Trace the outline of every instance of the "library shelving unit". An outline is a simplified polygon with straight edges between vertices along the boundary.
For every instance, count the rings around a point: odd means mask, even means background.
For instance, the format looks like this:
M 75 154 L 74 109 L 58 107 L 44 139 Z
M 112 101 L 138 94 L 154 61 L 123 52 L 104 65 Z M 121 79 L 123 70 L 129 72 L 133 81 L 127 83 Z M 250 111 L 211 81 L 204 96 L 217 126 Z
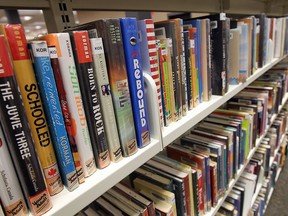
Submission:
M 188 112 L 187 116 L 165 128 L 160 128 L 156 87 L 151 77 L 145 75 L 145 84 L 147 88 L 147 98 L 148 110 L 152 141 L 147 147 L 138 150 L 138 152 L 132 156 L 128 157 L 117 163 L 113 163 L 103 170 L 98 170 L 91 176 L 73 192 L 69 192 L 65 189 L 57 195 L 52 197 L 53 208 L 44 215 L 74 215 L 132 172 L 137 168 L 154 156 L 204 118 L 259 77 L 276 64 L 286 57 L 285 57 L 275 59 L 270 63 L 259 69 L 244 83 L 237 85 L 229 85 L 229 91 L 223 96 L 213 96 L 209 102 L 204 102 L 192 110 Z M 231 14 L 244 14 L 249 15 L 254 14 L 265 13 L 272 16 L 280 16 L 288 14 L 288 1 L 272 1 L 252 0 L 221 0 L 217 1 L 213 0 L 157 0 L 159 1 L 149 0 L 142 1 L 134 0 L 121 1 L 117 0 L 26 0 L 0 0 L 0 9 L 42 9 L 47 27 L 48 32 L 59 32 L 76 24 L 73 15 L 73 10 L 107 10 L 111 11 L 115 10 L 130 11 L 159 11 L 182 12 L 192 12 L 215 13 L 223 12 Z M 205 215 L 215 215 L 228 194 L 244 170 L 246 165 L 252 157 L 260 143 L 263 136 L 257 140 L 255 147 L 250 152 L 246 163 L 239 169 L 235 178 L 230 182 L 229 187 L 225 194 L 218 202 L 217 206 Z

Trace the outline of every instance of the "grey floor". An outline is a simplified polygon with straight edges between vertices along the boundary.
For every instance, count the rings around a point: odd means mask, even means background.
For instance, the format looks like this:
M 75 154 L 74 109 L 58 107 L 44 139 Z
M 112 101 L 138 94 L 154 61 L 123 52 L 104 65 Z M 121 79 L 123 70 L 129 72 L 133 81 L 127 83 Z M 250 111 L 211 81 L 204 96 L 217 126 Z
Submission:
M 286 161 L 282 171 L 278 180 L 276 184 L 275 189 L 273 193 L 265 213 L 265 216 L 288 216 L 288 161 L 286 158 Z

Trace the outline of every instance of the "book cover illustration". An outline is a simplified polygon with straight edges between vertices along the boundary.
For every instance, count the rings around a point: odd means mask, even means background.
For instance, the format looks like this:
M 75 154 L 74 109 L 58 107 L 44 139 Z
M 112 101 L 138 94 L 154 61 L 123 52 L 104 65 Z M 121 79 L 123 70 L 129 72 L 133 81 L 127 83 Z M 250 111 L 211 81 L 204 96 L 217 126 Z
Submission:
M 33 41 L 28 44 L 31 56 L 33 62 L 34 70 L 39 87 L 41 96 L 43 102 L 45 114 L 46 114 L 51 136 L 58 161 L 61 176 L 64 183 L 66 187 L 70 192 L 79 186 L 76 172 L 67 134 L 57 92 L 56 85 L 51 66 L 50 59 L 49 51 L 47 45 L 45 41 Z
M 96 81 L 100 96 L 100 102 L 102 107 L 106 107 L 102 111 L 103 115 L 104 123 L 110 156 L 111 159 L 114 163 L 122 159 L 122 153 L 118 131 L 115 116 L 114 108 L 112 98 L 110 91 L 109 77 L 108 76 L 105 57 L 104 50 L 103 41 L 102 43 L 102 38 L 91 38 L 90 41 L 92 55 L 94 63 L 94 68 L 96 76 Z
M 57 52 L 59 64 L 64 86 L 67 96 L 68 105 L 70 109 L 72 122 L 75 134 L 75 138 L 79 153 L 83 172 L 78 172 L 78 179 L 80 183 L 85 182 L 83 176 L 87 177 L 93 174 L 96 170 L 96 166 L 92 148 L 88 130 L 86 118 L 82 100 L 81 91 L 79 85 L 78 79 L 70 38 L 68 33 L 58 33 L 54 34 L 49 34 L 41 38 L 46 41 L 48 46 L 55 46 Z
M 72 120 L 68 102 L 66 96 L 66 92 L 64 86 L 59 63 L 58 58 L 57 51 L 55 46 L 48 46 L 51 64 L 54 77 L 56 83 L 57 91 L 60 102 L 62 112 L 65 124 L 65 126 L 67 134 L 69 141 L 70 147 L 74 161 L 74 165 L 77 173 L 78 178 L 77 178 L 79 183 L 82 183 L 84 179 L 84 175 L 82 167 L 79 153 L 78 148 L 76 142 L 76 134 L 75 125 Z
M 70 34 L 71 41 L 78 78 L 81 93 L 85 114 L 87 116 L 86 120 L 90 136 L 91 143 L 94 154 L 95 159 L 97 166 L 102 169 L 110 164 L 110 157 L 108 149 L 103 119 L 102 114 L 102 108 L 100 104 L 98 88 L 96 86 L 96 80 L 91 51 L 90 42 L 87 31 L 71 31 Z

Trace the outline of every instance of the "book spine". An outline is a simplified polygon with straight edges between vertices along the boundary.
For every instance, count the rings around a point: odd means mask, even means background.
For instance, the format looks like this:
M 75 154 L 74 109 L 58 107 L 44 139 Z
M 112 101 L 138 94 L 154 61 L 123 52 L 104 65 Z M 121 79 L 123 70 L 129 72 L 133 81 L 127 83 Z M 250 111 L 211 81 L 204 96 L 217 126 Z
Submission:
M 218 164 L 215 164 L 215 166 L 210 166 L 211 185 L 211 199 L 212 197 L 211 201 L 212 207 L 215 207 L 217 205 L 218 199 L 218 182 L 217 177 L 218 179 L 217 168 Z
M 193 196 L 194 214 L 195 216 L 199 216 L 200 214 L 200 202 L 198 187 L 198 175 L 197 171 L 193 172 L 192 173 L 192 184 Z
M 142 60 L 140 54 L 140 50 L 138 37 L 138 33 L 137 22 L 136 18 L 121 18 L 120 20 L 122 35 L 125 57 L 126 66 L 129 84 L 129 88 L 130 92 L 133 111 L 134 122 L 137 141 L 138 147 L 142 148 L 146 146 L 150 143 L 150 135 L 148 123 L 147 109 L 147 105 L 146 100 L 144 93 L 144 86 L 142 66 Z
M 161 92 L 162 104 L 163 116 L 163 120 L 164 126 L 168 126 L 169 122 L 169 120 L 167 124 L 167 115 L 169 111 L 169 105 L 167 108 L 167 98 L 165 90 L 165 86 L 163 78 L 163 60 L 162 56 L 160 40 L 156 40 L 156 45 L 159 67 L 159 71 L 161 87 Z
M 161 89 L 160 76 L 159 72 L 158 61 L 156 45 L 156 41 L 154 27 L 154 23 L 152 19 L 146 19 L 144 20 L 145 24 L 145 29 L 146 35 L 141 35 L 146 37 L 145 40 L 147 43 L 148 48 L 149 60 L 150 71 L 149 71 L 151 76 L 154 80 L 156 85 L 158 98 L 158 102 L 160 115 L 160 121 L 163 126 L 163 112 L 162 108 Z
M 192 89 L 193 97 L 193 107 L 196 107 L 199 103 L 199 81 L 197 63 L 196 49 L 197 43 L 197 28 L 191 28 L 190 30 L 189 28 L 190 36 L 190 53 L 191 59 L 192 77 L 192 85 L 193 91 Z
M 188 107 L 187 87 L 186 66 L 185 51 L 183 27 L 183 20 L 181 19 L 177 19 L 178 26 L 178 30 L 177 33 L 179 38 L 177 39 L 180 41 L 178 49 L 179 51 L 179 61 L 181 77 L 181 82 L 182 104 L 182 114 L 183 116 L 187 115 Z
M 83 107 L 82 98 L 78 80 L 70 39 L 69 34 L 67 33 L 57 33 L 59 34 L 54 34 L 44 37 L 49 47 L 55 45 L 57 51 L 61 74 L 63 79 L 63 83 L 67 94 L 68 105 L 70 109 L 72 122 L 75 136 L 75 140 L 77 145 L 80 157 L 83 173 L 78 172 L 78 179 L 80 183 L 85 181 L 82 175 L 86 177 L 90 176 L 96 171 L 96 167 L 89 135 L 86 119 L 85 113 Z
M 197 68 L 199 91 L 199 103 L 201 103 L 203 99 L 203 93 L 202 76 L 202 67 L 201 60 L 202 56 L 201 49 L 201 44 L 202 40 L 201 37 L 201 33 L 200 20 L 197 20 L 196 23 L 195 27 L 197 28 L 195 42 L 196 40 L 195 46 L 196 50 L 195 51 L 197 58 L 196 56 L 197 64 Z
M 106 108 L 102 109 L 105 129 L 107 138 L 108 146 L 110 154 L 110 157 L 113 162 L 116 162 L 122 159 L 122 154 L 118 132 L 117 127 L 113 105 L 110 89 L 109 79 L 107 71 L 106 62 L 104 52 L 104 48 L 102 38 L 91 38 L 90 41 L 91 48 L 94 64 L 94 68 L 96 75 L 96 81 L 99 93 L 100 93 L 100 98 L 101 106 Z
M 123 153 L 123 156 L 127 157 L 137 152 L 138 148 L 135 134 L 135 130 L 130 95 L 129 86 L 127 78 L 127 74 L 125 60 L 124 56 L 123 43 L 121 34 L 120 21 L 117 19 L 109 19 L 105 20 L 99 20 L 104 24 L 104 28 L 101 28 L 101 31 L 96 30 L 100 38 L 103 33 L 102 31 L 106 32 L 106 38 L 103 38 L 104 48 L 105 46 L 106 58 L 109 68 L 108 70 L 112 96 L 114 105 L 114 109 L 116 117 L 118 132 L 120 137 L 120 141 Z
M 33 213 L 37 215 L 40 215 L 48 211 L 52 206 L 49 194 L 44 181 L 41 169 L 36 152 L 27 118 L 18 89 L 18 85 L 13 72 L 4 37 L 0 36 L 0 113 L 2 121 L 3 131 L 7 140 L 8 147 L 18 174 L 25 197 Z
M 184 34 L 184 44 L 185 58 L 186 76 L 187 95 L 188 106 L 188 110 L 191 110 L 193 107 L 193 94 L 192 77 L 191 59 L 191 55 L 190 50 L 191 50 L 190 39 L 190 33 L 187 31 L 185 31 Z
M 207 62 L 208 58 L 207 48 L 208 44 L 207 41 L 207 37 L 206 20 L 204 19 L 200 21 L 201 42 L 201 48 L 200 46 L 201 52 L 201 65 L 202 83 L 203 96 L 202 100 L 204 101 L 208 101 L 208 60 Z
M 91 50 L 89 37 L 87 31 L 73 31 L 70 35 L 71 39 L 71 43 L 74 55 L 75 64 L 76 66 L 79 84 L 83 103 L 85 114 L 88 118 L 86 118 L 88 128 L 92 147 L 97 166 L 100 169 L 104 168 L 110 164 L 110 158 L 106 138 L 105 134 L 105 130 L 102 115 L 102 111 L 99 99 L 99 94 L 98 90 L 96 86 L 96 79 L 94 70 L 93 66 Z
M 207 63 L 208 69 L 207 67 L 208 88 L 208 100 L 210 100 L 212 95 L 212 88 L 211 84 L 212 80 L 212 65 L 211 61 L 212 57 L 211 40 L 211 30 L 210 21 L 208 18 L 206 21 L 206 30 L 207 50 Z
M 160 64 L 162 80 L 161 79 L 162 87 L 165 95 L 165 99 L 166 115 L 166 126 L 167 126 L 171 123 L 172 119 L 172 107 L 171 102 L 172 98 L 171 97 L 173 93 L 171 91 L 171 78 L 169 72 L 169 67 L 168 56 L 169 52 L 168 51 L 169 47 L 167 47 L 167 39 L 162 39 L 164 40 L 160 40 L 160 50 L 159 54 L 161 58 L 161 62 L 163 62 Z M 170 61 L 170 65 L 171 67 L 171 63 Z
M 64 120 L 65 126 L 69 141 L 70 149 L 73 157 L 75 169 L 76 169 L 77 177 L 79 183 L 82 183 L 84 179 L 83 170 L 77 145 L 76 146 L 75 130 L 73 122 L 72 124 L 71 114 L 69 108 L 68 102 L 66 96 L 66 92 L 64 86 L 57 54 L 57 50 L 55 46 L 48 46 L 51 64 L 52 69 L 54 77 L 56 84 L 58 95 Z M 73 178 L 71 178 L 71 181 L 73 181 Z
M 54 195 L 60 192 L 63 188 L 62 181 L 59 181 L 60 177 L 59 169 L 57 163 L 51 138 L 48 127 L 47 120 L 46 120 L 38 86 L 32 66 L 31 60 L 29 56 L 28 49 L 23 27 L 20 25 L 15 24 L 9 25 L 5 25 L 5 32 L 12 56 L 15 75 L 19 86 L 25 110 L 31 130 L 33 139 L 36 146 L 37 151 L 50 195 Z
M 0 159 L 1 157 L 0 166 L 0 175 L 1 173 L 0 181 L 1 201 L 6 215 L 16 215 L 14 216 L 28 215 L 28 211 L 22 192 L 11 158 L 1 125 L 0 123 Z
M 57 93 L 56 85 L 51 66 L 50 59 L 49 51 L 47 45 L 45 41 L 33 41 L 28 44 L 33 62 L 34 66 L 34 69 L 44 107 L 44 110 L 47 117 L 48 125 L 56 153 L 60 170 L 60 173 L 63 181 L 68 190 L 71 191 L 79 186 L 76 172 L 67 134 L 64 123 L 63 115 L 62 114 L 59 99 Z

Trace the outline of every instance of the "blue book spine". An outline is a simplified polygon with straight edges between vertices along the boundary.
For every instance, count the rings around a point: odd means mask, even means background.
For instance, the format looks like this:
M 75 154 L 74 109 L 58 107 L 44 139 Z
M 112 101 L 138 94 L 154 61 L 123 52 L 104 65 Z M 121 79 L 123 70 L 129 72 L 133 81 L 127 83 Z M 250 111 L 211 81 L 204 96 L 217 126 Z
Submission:
M 45 41 L 33 41 L 29 43 L 29 47 L 33 64 L 34 70 L 39 87 L 41 96 L 43 102 L 45 114 L 46 114 L 49 127 L 60 171 L 63 182 L 69 191 L 73 190 L 79 186 L 78 180 L 71 151 L 63 117 L 57 92 L 56 85 L 52 69 L 47 45 Z
M 133 113 L 136 135 L 138 147 L 141 148 L 149 144 L 150 142 L 150 136 L 148 124 L 147 108 L 146 103 L 146 99 L 144 93 L 144 88 L 143 73 L 141 65 L 140 48 L 138 36 L 137 22 L 136 18 L 121 18 L 120 20 L 122 36 L 123 43 L 125 56 L 126 66 L 128 76 L 129 90 L 130 90 Z

